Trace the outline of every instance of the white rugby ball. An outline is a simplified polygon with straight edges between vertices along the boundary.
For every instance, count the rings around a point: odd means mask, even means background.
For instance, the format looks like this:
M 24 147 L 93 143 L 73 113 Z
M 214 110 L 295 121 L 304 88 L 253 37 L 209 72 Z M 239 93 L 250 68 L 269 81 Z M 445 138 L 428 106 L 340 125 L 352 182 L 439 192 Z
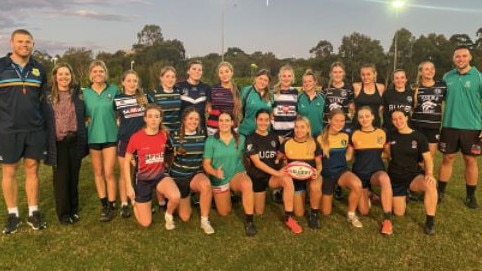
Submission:
M 312 178 L 316 171 L 312 166 L 305 162 L 299 162 L 296 161 L 289 163 L 286 165 L 286 169 L 288 173 L 293 179 L 298 180 L 307 180 Z

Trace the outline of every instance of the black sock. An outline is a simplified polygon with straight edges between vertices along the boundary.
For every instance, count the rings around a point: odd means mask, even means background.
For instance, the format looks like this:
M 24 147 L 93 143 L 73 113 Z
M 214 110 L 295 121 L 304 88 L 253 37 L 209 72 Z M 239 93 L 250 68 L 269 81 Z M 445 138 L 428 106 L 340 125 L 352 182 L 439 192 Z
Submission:
M 248 223 L 252 223 L 253 221 L 253 216 L 254 218 L 253 214 L 247 214 L 245 215 L 246 219 L 247 224 Z
M 429 225 L 434 225 L 434 220 L 435 216 L 433 215 L 426 215 L 426 224 Z
M 291 217 L 293 217 L 294 212 L 292 211 L 285 211 L 285 221 L 286 221 Z
M 115 209 L 115 203 L 117 202 L 113 201 L 109 201 L 109 206 L 111 209 Z
M 318 215 L 320 210 L 318 209 L 311 208 L 311 214 L 314 215 Z
M 466 185 L 466 191 L 467 197 L 474 197 L 476 188 L 478 186 L 474 185 Z
M 448 182 L 444 181 L 439 180 L 438 183 L 438 192 L 441 193 L 445 193 L 446 185 L 447 187 L 447 183 Z
M 384 220 L 390 220 L 392 215 L 392 212 L 388 211 L 390 212 L 384 212 L 383 216 Z
M 107 197 L 103 197 L 105 198 L 100 198 L 100 201 L 103 207 L 107 206 L 108 202 Z

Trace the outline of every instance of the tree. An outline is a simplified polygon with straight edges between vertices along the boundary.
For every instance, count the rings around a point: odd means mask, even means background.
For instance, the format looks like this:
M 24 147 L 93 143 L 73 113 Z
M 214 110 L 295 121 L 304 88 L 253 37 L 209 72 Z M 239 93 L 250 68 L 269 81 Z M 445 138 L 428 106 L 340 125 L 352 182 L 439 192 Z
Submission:
M 90 64 L 93 60 L 93 54 L 92 50 L 84 47 L 79 48 L 69 48 L 62 56 L 59 61 L 63 61 L 68 63 L 72 66 L 75 75 L 78 81 L 81 86 L 87 86 L 89 83 L 89 79 L 88 68 Z
M 157 43 L 164 41 L 160 26 L 156 25 L 145 25 L 141 31 L 137 34 L 137 44 L 141 47 L 147 46 L 151 46 Z
M 474 47 L 474 43 L 471 39 L 467 34 L 453 34 L 449 39 L 449 40 L 453 45 L 454 47 L 458 46 L 463 45 L 467 46 L 472 49 Z
M 331 43 L 329 41 L 325 40 L 320 40 L 316 46 L 310 49 L 309 53 L 312 54 L 314 54 L 315 58 L 324 58 L 330 56 L 333 52 L 333 47 Z

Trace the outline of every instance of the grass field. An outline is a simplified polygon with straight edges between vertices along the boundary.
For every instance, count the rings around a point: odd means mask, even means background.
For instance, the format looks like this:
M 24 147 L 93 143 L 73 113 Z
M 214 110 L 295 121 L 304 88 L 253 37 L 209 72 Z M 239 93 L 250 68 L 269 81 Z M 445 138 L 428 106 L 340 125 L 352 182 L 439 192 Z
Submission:
M 387 237 L 378 233 L 381 216 L 380 207 L 373 207 L 371 215 L 361 218 L 364 228 L 356 229 L 345 221 L 346 201 L 335 202 L 333 215 L 321 219 L 322 228 L 316 231 L 309 229 L 304 218 L 298 218 L 305 231 L 301 234 L 294 235 L 282 225 L 282 207 L 268 200 L 265 215 L 254 218 L 259 234 L 252 238 L 245 237 L 243 227 L 243 215 L 241 205 L 236 205 L 233 213 L 227 217 L 220 217 L 213 211 L 210 220 L 217 231 L 214 235 L 206 236 L 199 227 L 199 211 L 195 210 L 191 223 L 183 223 L 176 220 L 176 230 L 169 232 L 164 229 L 163 215 L 156 214 L 149 230 L 139 227 L 133 218 L 125 219 L 117 217 L 110 223 L 99 223 L 100 204 L 97 198 L 89 161 L 84 159 L 80 188 L 81 198 L 80 222 L 70 226 L 60 225 L 55 216 L 52 194 L 51 168 L 41 166 L 41 195 L 40 208 L 49 224 L 47 229 L 35 232 L 24 223 L 18 233 L 11 235 L 0 235 L 0 270 L 277 270 L 482 270 L 482 210 L 470 210 L 464 206 L 465 192 L 461 169 L 461 158 L 459 157 L 443 203 L 437 211 L 436 224 L 437 234 L 429 237 L 423 233 L 424 215 L 423 204 L 419 202 L 409 202 L 406 216 L 394 218 L 394 235 Z M 27 210 L 23 188 L 19 195 L 20 201 L 19 205 L 22 219 L 26 218 Z M 2 194 L 0 222 L 3 229 L 6 212 Z M 480 188 L 476 195 L 482 202 L 482 193 Z M 23 181 L 23 175 L 19 173 L 18 179 Z

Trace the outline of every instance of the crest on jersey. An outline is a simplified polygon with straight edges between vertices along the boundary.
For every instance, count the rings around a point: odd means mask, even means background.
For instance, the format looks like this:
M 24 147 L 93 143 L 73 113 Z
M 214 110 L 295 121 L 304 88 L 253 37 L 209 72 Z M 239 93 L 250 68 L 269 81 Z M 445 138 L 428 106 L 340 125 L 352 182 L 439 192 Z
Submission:
M 442 91 L 440 88 L 436 88 L 435 87 L 434 92 L 436 95 L 439 95 L 443 92 Z
M 253 147 L 253 144 L 248 144 L 247 147 L 247 151 L 251 151 Z
M 411 103 L 412 103 L 413 99 L 412 96 L 408 96 L 407 99 L 408 102 Z
M 271 142 L 271 145 L 273 148 L 276 147 L 276 143 L 273 139 Z
M 340 96 L 345 97 L 347 96 L 347 94 L 346 90 L 342 90 L 340 93 Z
M 411 143 L 411 145 L 412 149 L 416 149 L 418 145 L 417 141 L 413 140 Z
M 384 142 L 383 141 L 383 137 L 382 136 L 378 136 L 376 140 L 377 142 L 377 144 L 383 144 Z

